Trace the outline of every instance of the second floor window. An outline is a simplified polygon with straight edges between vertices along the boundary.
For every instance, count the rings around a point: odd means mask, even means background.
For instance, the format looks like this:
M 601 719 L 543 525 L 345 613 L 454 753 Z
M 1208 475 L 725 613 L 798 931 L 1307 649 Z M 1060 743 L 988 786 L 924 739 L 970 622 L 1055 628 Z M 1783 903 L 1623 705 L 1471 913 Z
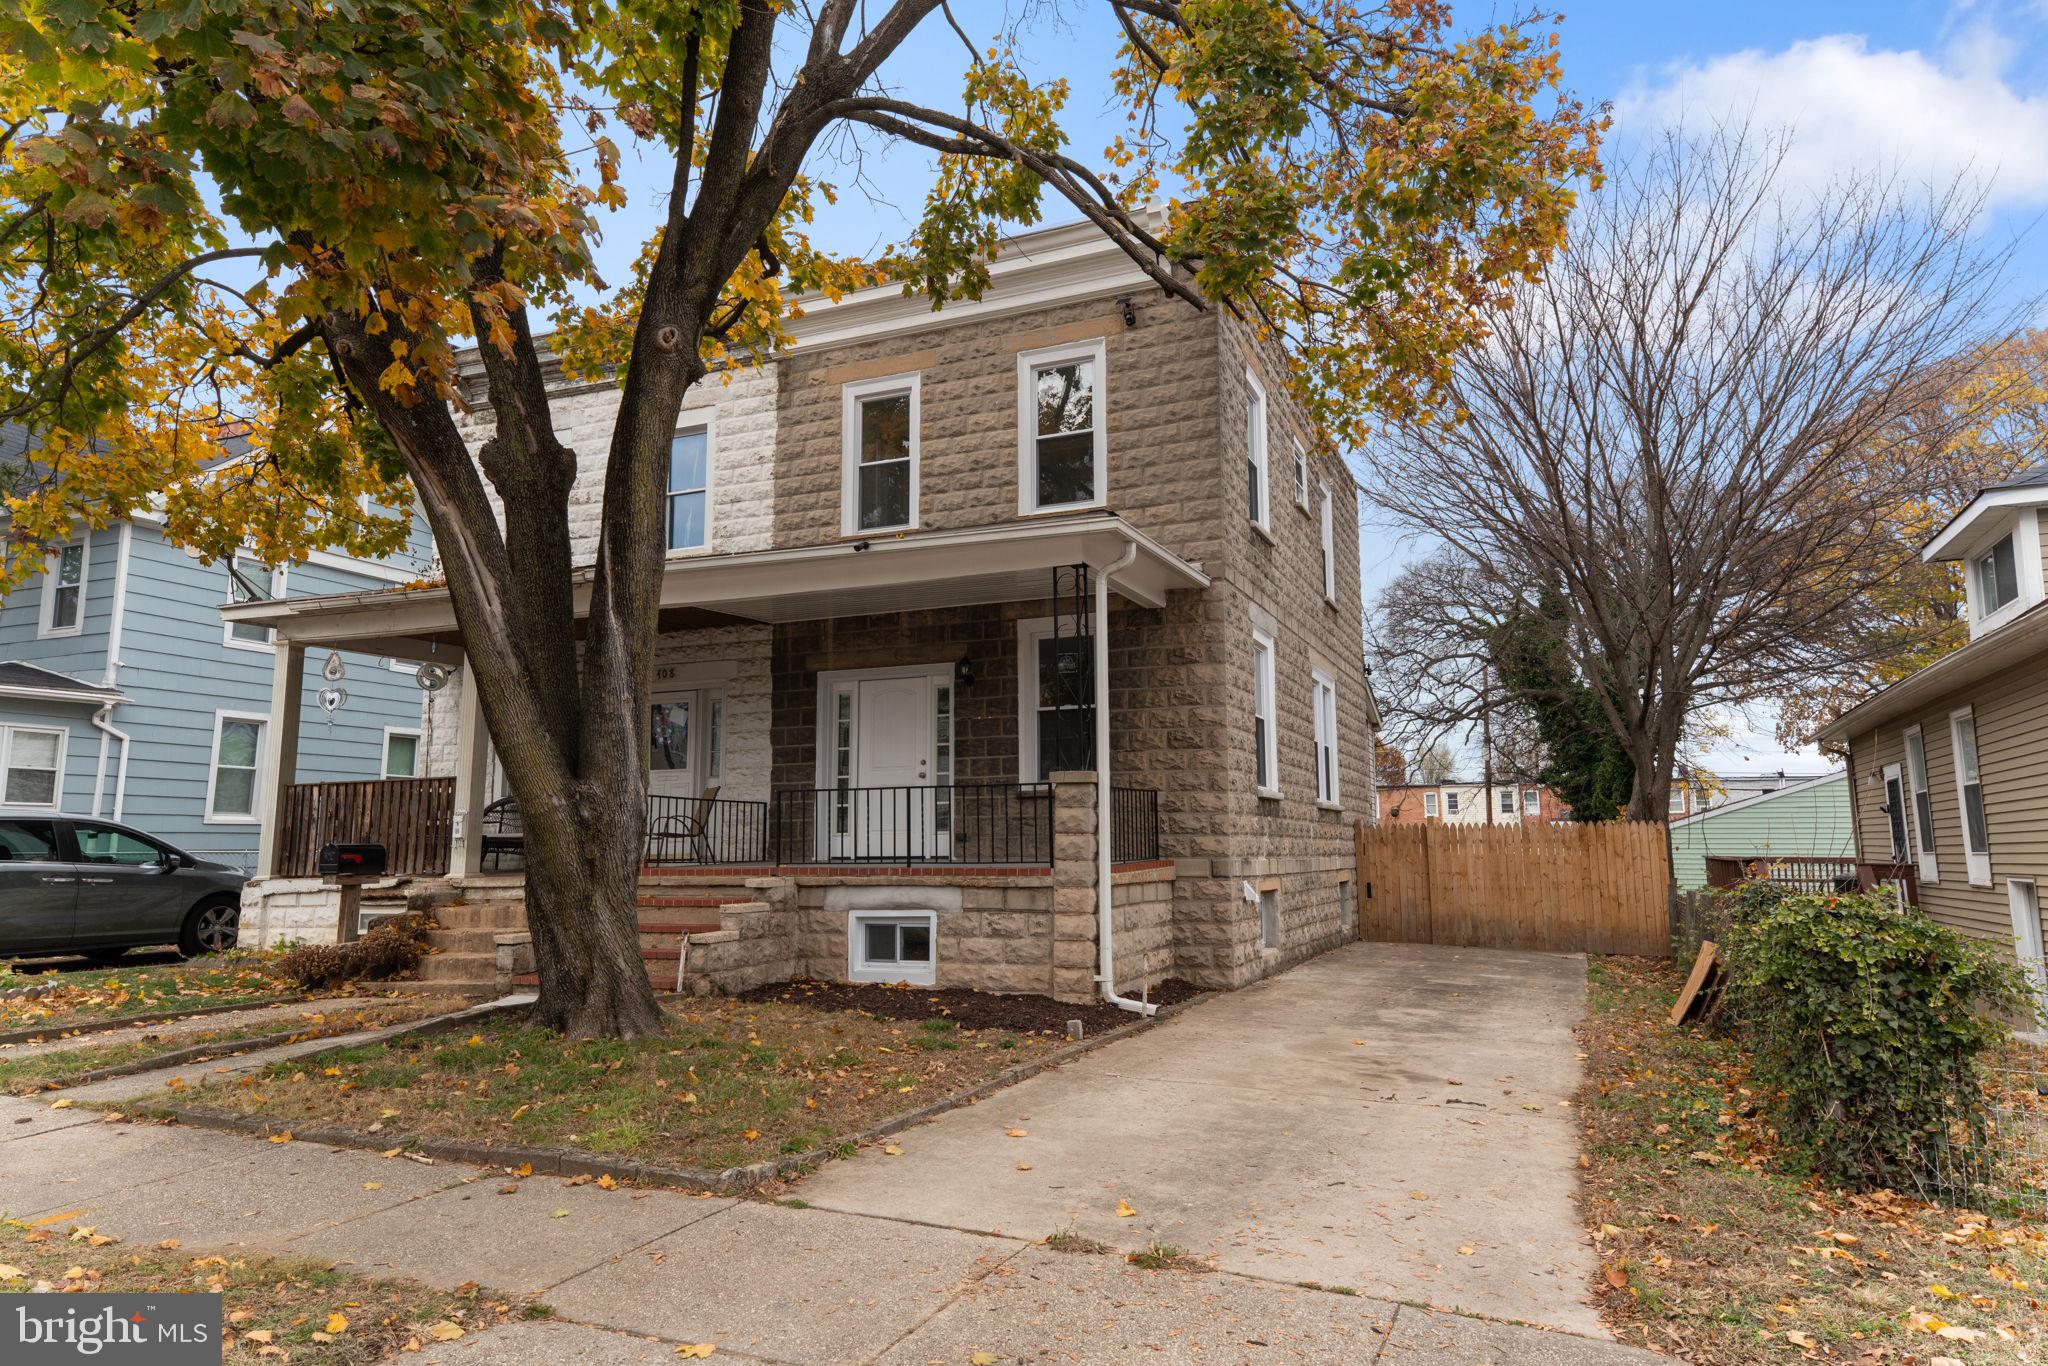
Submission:
M 1300 508 L 1306 510 L 1310 507 L 1309 489 L 1310 485 L 1307 454 L 1302 444 L 1297 440 L 1293 445 L 1295 490 L 1295 500 Z
M 917 523 L 919 384 L 916 376 L 847 386 L 844 406 L 845 444 L 843 476 L 842 531 L 847 534 L 914 527 Z
M 1447 815 L 1459 815 L 1459 794 L 1454 791 L 1445 794 Z
M 1326 484 L 1319 488 L 1320 520 L 1320 546 L 1322 589 L 1326 602 L 1336 604 L 1335 543 L 1334 505 L 1332 493 Z
M 1989 550 L 1975 559 L 1973 565 L 1981 614 L 1988 617 L 2013 602 L 2020 595 L 2014 534 L 2008 534 Z
M 75 634 L 82 630 L 83 598 L 87 576 L 88 550 L 86 542 L 82 539 L 60 548 L 51 555 L 46 573 L 41 634 L 48 635 Z
M 706 546 L 708 538 L 708 480 L 710 456 L 708 428 L 678 433 L 672 440 L 667 481 L 667 546 L 669 550 L 696 549 Z
M 1963 830 L 1969 883 L 1990 886 L 1991 874 L 1987 823 L 1973 710 L 1962 708 L 1951 714 L 1951 734 L 1955 758 L 1955 774 L 1963 820 Z
M 1438 796 L 1435 792 L 1424 794 L 1424 813 L 1426 817 L 1437 817 L 1439 813 Z
M 228 567 L 230 601 L 236 603 L 273 600 L 278 595 L 277 577 L 270 567 L 245 554 L 237 553 L 230 561 Z M 265 647 L 273 643 L 272 629 L 255 623 L 231 622 L 227 629 L 227 643 L 231 645 Z
M 1104 351 L 1099 341 L 1077 349 L 1030 353 L 1020 358 L 1021 380 L 1020 513 L 1096 505 L 1104 499 L 1106 436 L 1102 397 Z
M 1248 520 L 1261 529 L 1269 529 L 1268 463 L 1267 450 L 1268 440 L 1266 394 L 1256 378 L 1248 372 L 1246 377 L 1248 389 L 1247 442 Z
M 1254 632 L 1254 692 L 1253 737 L 1255 749 L 1255 785 L 1262 795 L 1276 796 L 1279 788 L 1277 740 L 1275 726 L 1276 673 L 1274 640 L 1261 632 Z

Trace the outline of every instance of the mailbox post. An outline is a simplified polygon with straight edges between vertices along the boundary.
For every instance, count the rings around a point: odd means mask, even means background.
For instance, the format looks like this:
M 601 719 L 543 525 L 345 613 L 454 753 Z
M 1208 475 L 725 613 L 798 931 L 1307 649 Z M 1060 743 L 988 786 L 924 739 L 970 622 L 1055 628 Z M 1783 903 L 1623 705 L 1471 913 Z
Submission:
M 379 843 L 328 843 L 320 848 L 316 869 L 326 882 L 339 888 L 340 898 L 336 943 L 350 943 L 359 937 L 361 889 L 363 885 L 384 876 L 387 865 L 386 847 Z

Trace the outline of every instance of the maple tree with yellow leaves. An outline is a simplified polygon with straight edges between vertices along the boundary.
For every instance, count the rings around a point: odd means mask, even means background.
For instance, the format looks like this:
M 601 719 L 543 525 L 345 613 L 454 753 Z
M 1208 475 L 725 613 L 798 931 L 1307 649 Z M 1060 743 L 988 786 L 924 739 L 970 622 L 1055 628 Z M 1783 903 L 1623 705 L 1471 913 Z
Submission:
M 1370 410 L 1416 411 L 1439 399 L 1455 355 L 1482 334 L 1481 311 L 1536 274 L 1561 241 L 1576 186 L 1594 179 L 1600 119 L 1562 91 L 1553 20 L 1511 20 L 1459 34 L 1443 0 L 1270 6 L 1238 0 L 1104 0 L 1123 37 L 1099 56 L 1130 112 L 1129 132 L 1091 162 L 1073 154 L 1064 125 L 1067 81 L 1032 79 L 1014 55 L 1023 27 L 976 40 L 938 0 L 817 0 L 391 0 L 316 6 L 297 0 L 21 0 L 0 16 L 0 419 L 27 427 L 34 445 L 6 492 L 9 533 L 0 586 L 21 581 L 75 521 L 97 524 L 163 500 L 172 537 L 213 558 L 244 544 L 276 563 L 325 545 L 374 555 L 402 533 L 360 505 L 423 511 L 438 543 L 469 669 L 524 824 L 540 1020 L 579 1035 L 632 1035 L 662 1028 L 638 953 L 633 893 L 642 825 L 646 711 L 663 559 L 661 474 L 683 397 L 715 367 L 772 356 L 801 295 L 896 280 L 939 305 L 983 290 L 1003 225 L 1036 223 L 1048 198 L 1094 222 L 1162 290 L 1192 308 L 1231 307 L 1293 355 L 1295 388 L 1338 440 L 1356 439 Z M 925 149 L 935 178 L 907 241 L 875 261 L 842 260 L 812 245 L 807 226 L 834 192 L 804 170 L 820 140 L 844 131 Z M 564 364 L 614 376 L 622 396 L 608 451 L 586 626 L 578 624 L 566 509 L 577 461 L 553 428 L 539 334 L 552 328 Z M 598 215 L 623 205 L 620 137 L 670 172 L 657 230 L 625 286 L 607 290 L 591 264 Z M 884 64 L 923 28 L 958 35 L 959 105 L 915 104 L 882 79 Z M 472 340 L 495 432 L 473 452 L 456 426 L 458 354 Z M 1163 226 L 1142 210 L 1176 192 Z

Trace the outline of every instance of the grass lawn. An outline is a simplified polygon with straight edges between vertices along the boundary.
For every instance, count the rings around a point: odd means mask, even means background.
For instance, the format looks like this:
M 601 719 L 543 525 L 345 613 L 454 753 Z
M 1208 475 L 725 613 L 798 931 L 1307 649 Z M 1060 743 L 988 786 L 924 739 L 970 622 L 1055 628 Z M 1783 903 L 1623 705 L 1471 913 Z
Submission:
M 51 1032 L 130 1016 L 232 1005 L 298 993 L 296 985 L 271 974 L 266 959 L 254 953 L 240 953 L 177 963 L 66 972 L 0 974 L 0 987 L 47 985 L 57 989 L 37 999 L 0 1000 L 0 1032 L 47 1027 Z
M 668 1003 L 675 1026 L 665 1039 L 572 1042 L 508 1016 L 493 1017 L 474 1033 L 412 1036 L 278 1065 L 235 1081 L 181 1090 L 175 1103 L 263 1117 L 283 1128 L 336 1125 L 388 1135 L 395 1144 L 416 1136 L 582 1150 L 672 1166 L 717 1169 L 805 1151 L 979 1083 L 1065 1043 L 1051 1032 L 963 1029 L 949 1019 L 902 1020 L 772 1001 L 693 1000 Z
M 145 1293 L 217 1292 L 223 1294 L 223 1342 L 229 1360 L 285 1359 L 303 1366 L 356 1366 L 476 1333 L 511 1318 L 547 1317 L 546 1307 L 476 1289 L 454 1293 L 433 1290 L 407 1281 L 355 1278 L 309 1260 L 255 1256 L 195 1256 L 180 1250 L 175 1239 L 138 1249 L 87 1227 L 62 1222 L 45 1227 L 7 1219 L 0 1222 L 0 1293 L 44 1292 Z
M 75 1079 L 102 1068 L 128 1064 L 203 1045 L 225 1057 L 251 1039 L 275 1039 L 279 1043 L 329 1037 L 400 1023 L 443 1011 L 447 1004 L 415 996 L 398 998 L 355 1009 L 291 1014 L 213 1029 L 184 1030 L 102 1044 L 82 1043 L 76 1046 L 12 1057 L 0 1052 L 0 1091 L 23 1096 L 69 1084 Z
M 1706 1364 L 1811 1361 L 1985 1364 L 2041 1361 L 2048 1346 L 2048 1231 L 2037 1216 L 2021 1219 L 1927 1204 L 1887 1192 L 1849 1195 L 1806 1181 L 1796 1163 L 1777 1149 L 1741 1051 L 1731 1039 L 1668 1026 L 1667 1014 L 1683 977 L 1676 965 L 1639 959 L 1605 957 L 1590 964 L 1590 1013 L 1580 1032 L 1588 1077 L 1581 1094 L 1583 1207 L 1604 1262 L 1598 1289 L 1604 1313 L 1621 1338 Z

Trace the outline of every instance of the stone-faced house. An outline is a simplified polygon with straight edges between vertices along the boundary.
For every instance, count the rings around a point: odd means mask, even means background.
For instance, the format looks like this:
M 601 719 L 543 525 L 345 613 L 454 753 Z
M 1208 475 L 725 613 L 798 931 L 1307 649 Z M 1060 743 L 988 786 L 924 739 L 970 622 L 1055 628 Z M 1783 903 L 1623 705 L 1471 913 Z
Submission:
M 2044 576 L 2042 519 L 2048 516 L 2048 462 L 1980 492 L 1922 551 L 1923 560 L 1960 563 L 1964 575 L 1970 638 L 1963 647 L 1893 684 L 1841 716 L 1817 738 L 1848 749 L 1848 781 L 1857 859 L 1900 884 L 1929 916 L 1973 935 L 2009 944 L 2048 1001 L 2048 969 L 2043 962 L 2042 891 L 2048 872 L 2048 667 L 2048 576 Z
M 1208 986 L 1238 986 L 1350 938 L 1355 925 L 1353 822 L 1370 817 L 1374 717 L 1363 670 L 1357 509 L 1351 476 L 1290 401 L 1277 364 L 1228 313 L 1168 300 L 1090 226 L 1030 232 L 1002 252 L 986 297 L 938 311 L 889 287 L 807 304 L 790 352 L 763 367 L 710 376 L 687 398 L 671 451 L 668 565 L 653 704 L 643 944 L 658 983 L 720 990 L 793 975 L 926 982 L 1087 998 L 1103 985 L 1133 997 L 1169 976 Z M 448 850 L 408 835 L 408 872 L 442 874 L 467 890 L 430 975 L 488 981 L 494 932 L 518 925 L 487 743 L 457 669 L 433 710 Z M 281 680 L 306 650 L 374 638 L 380 649 L 459 666 L 462 649 L 445 589 L 430 588 L 232 608 L 278 631 Z M 327 891 L 302 876 L 321 829 L 285 831 L 245 903 L 245 924 L 303 937 L 333 923 Z M 558 432 L 584 462 L 575 527 L 586 555 L 594 545 L 603 463 L 618 398 L 614 385 L 561 380 L 555 393 Z M 1097 955 L 1105 867 L 1114 919 L 1109 983 Z M 1096 765 L 1097 708 L 1106 699 L 1109 775 Z M 310 811 L 280 771 L 272 801 Z M 483 405 L 467 420 L 480 443 L 491 419 Z

